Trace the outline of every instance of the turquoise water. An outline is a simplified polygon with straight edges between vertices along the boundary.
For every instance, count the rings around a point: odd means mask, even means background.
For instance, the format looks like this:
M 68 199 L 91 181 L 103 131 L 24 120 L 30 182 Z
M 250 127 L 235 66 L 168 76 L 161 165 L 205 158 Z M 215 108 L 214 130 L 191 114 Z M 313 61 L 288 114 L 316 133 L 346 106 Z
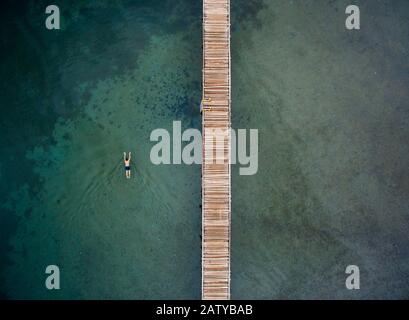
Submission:
M 201 96 L 201 3 L 187 0 L 171 1 L 57 1 L 62 13 L 62 31 L 47 31 L 43 25 L 46 2 L 31 1 L 7 4 L 1 12 L 1 63 L 0 105 L 2 110 L 0 144 L 0 291 L 2 297 L 24 299 L 200 299 L 200 222 L 200 166 L 154 166 L 149 159 L 151 130 L 158 128 L 171 129 L 173 120 L 181 120 L 184 128 L 201 128 L 198 106 Z M 259 169 L 257 175 L 244 177 L 233 167 L 232 260 L 232 297 L 237 299 L 328 298 L 408 298 L 409 268 L 408 234 L 409 228 L 408 203 L 409 73 L 409 7 L 407 1 L 359 1 L 362 17 L 362 29 L 358 32 L 346 32 L 344 25 L 346 1 L 236 1 L 232 5 L 232 41 L 233 127 L 238 128 L 255 128 L 259 130 Z M 61 271 L 61 291 L 49 291 L 44 288 L 45 266 L 57 264 Z M 352 292 L 345 289 L 345 267 L 350 264 L 359 265 L 361 272 L 361 290 Z M 133 151 L 133 178 L 126 181 L 121 160 L 123 151 Z
M 2 75 L 12 77 L 5 85 L 2 105 L 8 115 L 3 119 L 2 154 L 2 218 L 5 222 L 2 245 L 2 285 L 4 294 L 12 298 L 103 298 L 200 298 L 200 195 L 200 167 L 165 166 L 157 167 L 150 163 L 149 154 L 152 144 L 149 139 L 151 130 L 159 127 L 170 128 L 173 120 L 181 120 L 184 126 L 200 127 L 200 115 L 195 104 L 201 98 L 201 39 L 194 34 L 200 34 L 201 5 L 184 2 L 120 2 L 113 6 L 111 1 L 80 2 L 76 5 L 60 2 L 63 29 L 54 33 L 43 28 L 43 6 L 33 1 L 19 18 L 10 7 L 10 30 L 16 27 L 16 34 L 2 34 L 9 51 L 8 63 L 3 65 Z M 44 269 L 49 264 L 59 265 L 61 272 L 61 291 L 48 293 L 44 286 Z M 125 181 L 122 157 L 123 151 L 133 151 L 133 180 Z M 182 20 L 179 16 L 180 12 L 186 13 Z

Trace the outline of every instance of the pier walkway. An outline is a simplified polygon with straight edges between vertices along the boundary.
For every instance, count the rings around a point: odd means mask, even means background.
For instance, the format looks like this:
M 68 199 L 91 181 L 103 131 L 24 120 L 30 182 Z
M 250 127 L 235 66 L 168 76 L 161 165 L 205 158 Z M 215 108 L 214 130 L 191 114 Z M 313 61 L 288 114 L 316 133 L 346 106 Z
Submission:
M 202 174 L 202 299 L 230 299 L 230 235 L 231 213 L 231 187 L 230 164 L 230 110 L 231 96 L 230 21 L 230 0 L 203 0 L 203 98 L 202 105 L 203 109 L 202 126 L 203 151 Z

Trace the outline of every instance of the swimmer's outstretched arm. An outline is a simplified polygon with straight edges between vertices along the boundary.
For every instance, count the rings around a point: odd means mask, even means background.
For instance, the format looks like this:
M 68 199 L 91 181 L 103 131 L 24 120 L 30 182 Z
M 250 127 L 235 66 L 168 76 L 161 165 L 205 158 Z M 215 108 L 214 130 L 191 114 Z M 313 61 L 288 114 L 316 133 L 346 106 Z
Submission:
M 123 155 L 124 163 L 126 160 L 126 152 L 124 152 Z
M 131 152 L 129 152 L 129 162 L 131 159 Z

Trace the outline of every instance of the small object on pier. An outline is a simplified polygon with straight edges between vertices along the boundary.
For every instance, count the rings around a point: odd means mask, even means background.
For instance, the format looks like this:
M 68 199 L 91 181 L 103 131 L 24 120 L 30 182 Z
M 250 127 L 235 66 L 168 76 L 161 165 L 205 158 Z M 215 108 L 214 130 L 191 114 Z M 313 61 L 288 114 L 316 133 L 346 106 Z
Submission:
M 200 113 L 203 114 L 201 113 L 205 110 L 209 110 L 209 111 L 213 108 L 210 106 L 206 108 L 205 109 L 203 104 L 207 102 L 211 102 L 213 100 L 210 98 L 203 98 L 200 104 Z

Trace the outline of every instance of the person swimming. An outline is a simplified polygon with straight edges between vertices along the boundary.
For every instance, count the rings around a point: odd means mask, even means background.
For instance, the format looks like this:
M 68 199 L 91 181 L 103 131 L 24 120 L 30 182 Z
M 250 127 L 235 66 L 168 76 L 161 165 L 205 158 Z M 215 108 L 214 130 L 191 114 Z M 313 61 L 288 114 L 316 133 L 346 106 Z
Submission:
M 131 178 L 131 170 L 130 165 L 131 157 L 131 153 L 130 151 L 128 156 L 126 156 L 126 152 L 123 153 L 124 157 L 125 171 L 126 178 L 129 179 Z

